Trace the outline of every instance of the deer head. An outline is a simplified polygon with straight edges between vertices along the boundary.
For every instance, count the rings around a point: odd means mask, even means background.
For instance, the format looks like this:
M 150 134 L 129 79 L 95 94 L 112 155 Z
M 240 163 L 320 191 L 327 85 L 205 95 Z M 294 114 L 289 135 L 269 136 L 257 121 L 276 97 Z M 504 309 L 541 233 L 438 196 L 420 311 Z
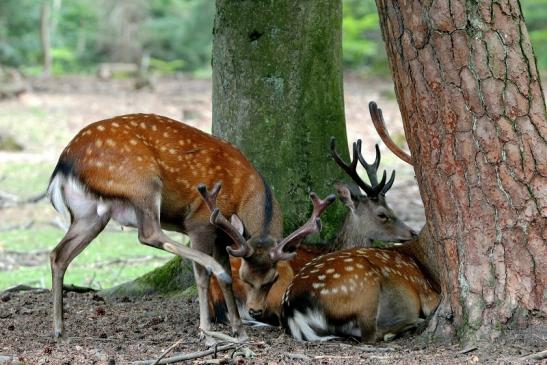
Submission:
M 387 181 L 386 170 L 378 182 L 377 172 L 380 162 L 380 153 L 378 145 L 375 146 L 376 154 L 374 163 L 368 164 L 361 153 L 361 139 L 353 143 L 353 157 L 350 164 L 345 163 L 337 152 L 334 138 L 331 138 L 331 154 L 336 162 L 364 192 L 364 195 L 358 188 L 342 183 L 337 183 L 336 188 L 339 199 L 350 209 L 335 244 L 336 248 L 341 249 L 359 246 L 369 248 L 374 240 L 390 242 L 405 242 L 416 237 L 417 233 L 400 220 L 386 202 L 385 195 L 392 186 L 395 178 L 395 170 Z M 370 185 L 363 181 L 357 172 L 357 162 L 362 164 L 370 181 Z
M 210 192 L 204 184 L 198 185 L 198 190 L 206 204 L 211 212 L 210 222 L 224 232 L 230 237 L 232 244 L 225 248 L 231 256 L 243 258 L 239 271 L 239 276 L 246 288 L 246 307 L 253 318 L 260 320 L 263 314 L 267 296 L 272 286 L 279 277 L 277 266 L 281 262 L 291 260 L 296 254 L 296 250 L 299 245 L 307 236 L 320 231 L 321 227 L 320 216 L 329 205 L 336 199 L 334 195 L 330 195 L 322 201 L 313 191 L 310 195 L 313 205 L 312 215 L 308 221 L 294 232 L 278 242 L 274 237 L 257 235 L 248 237 L 243 223 L 237 215 L 232 215 L 231 222 L 227 220 L 216 206 L 217 197 L 221 188 L 221 183 L 217 182 Z

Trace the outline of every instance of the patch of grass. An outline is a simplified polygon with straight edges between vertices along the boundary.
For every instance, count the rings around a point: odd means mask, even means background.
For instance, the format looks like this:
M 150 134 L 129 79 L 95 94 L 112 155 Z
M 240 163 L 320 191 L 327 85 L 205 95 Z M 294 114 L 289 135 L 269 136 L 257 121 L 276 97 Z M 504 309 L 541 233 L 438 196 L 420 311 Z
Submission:
M 14 194 L 20 197 L 26 197 L 39 194 L 46 190 L 49 178 L 54 167 L 54 163 L 37 163 L 15 162 L 5 162 L 0 165 L 0 190 L 9 193 Z
M 161 265 L 174 255 L 142 245 L 137 240 L 136 231 L 107 232 L 103 232 L 74 260 L 67 271 L 65 278 L 65 283 L 98 288 L 107 288 L 135 278 Z M 0 272 L 0 291 L 9 287 L 20 284 L 44 287 L 50 287 L 51 283 L 48 251 L 54 248 L 65 232 L 51 227 L 43 227 L 30 230 L 16 230 L 3 233 L 0 237 L 0 250 L 23 252 L 35 252 L 40 257 L 36 266 L 28 267 L 21 267 L 15 270 Z M 180 234 L 176 239 L 180 242 Z

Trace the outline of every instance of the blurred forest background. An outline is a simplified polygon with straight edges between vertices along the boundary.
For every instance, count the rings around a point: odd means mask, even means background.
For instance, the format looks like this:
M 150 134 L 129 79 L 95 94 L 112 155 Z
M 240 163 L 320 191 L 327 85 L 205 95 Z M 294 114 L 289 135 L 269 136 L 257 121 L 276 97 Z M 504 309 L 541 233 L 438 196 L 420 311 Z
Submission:
M 77 131 L 89 123 L 116 115 L 141 112 L 165 115 L 210 132 L 212 115 L 211 96 L 211 51 L 215 1 L 209 0 L 0 0 L 0 290 L 19 284 L 43 287 L 50 287 L 49 252 L 64 234 L 66 226 L 43 195 L 60 152 Z M 348 142 L 363 138 L 365 156 L 373 156 L 375 143 L 380 141 L 372 126 L 366 105 L 374 99 L 382 108 L 392 136 L 402 146 L 406 146 L 402 123 L 390 76 L 374 0 L 343 0 L 343 32 L 344 96 Z M 107 288 L 139 276 L 164 263 L 172 255 L 138 244 L 135 232 L 111 224 L 72 264 L 65 282 L 96 288 Z M 424 222 L 423 208 L 412 168 L 395 157 L 381 144 L 383 168 L 397 170 L 397 180 L 387 199 L 399 217 L 417 230 Z M 520 0 L 540 68 L 547 72 L 547 0 Z
M 127 62 L 141 65 L 144 61 L 151 71 L 163 74 L 183 72 L 206 76 L 210 73 L 210 59 L 215 1 L 203 0 L 28 0 L 1 0 L 0 5 L 0 64 L 16 68 L 29 76 L 42 74 L 44 70 L 43 48 L 49 48 L 52 74 L 95 73 L 102 62 Z M 373 0 L 343 0 L 343 60 L 345 68 L 377 75 L 387 75 L 389 71 L 379 29 L 376 7 Z M 547 0 L 520 0 L 540 69 L 547 70 Z

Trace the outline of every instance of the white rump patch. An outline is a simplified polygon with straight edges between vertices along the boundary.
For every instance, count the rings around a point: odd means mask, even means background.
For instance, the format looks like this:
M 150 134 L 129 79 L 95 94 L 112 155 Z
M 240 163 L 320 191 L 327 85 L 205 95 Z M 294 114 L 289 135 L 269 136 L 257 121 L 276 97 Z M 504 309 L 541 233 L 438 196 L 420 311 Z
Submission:
M 135 211 L 129 203 L 113 200 L 108 200 L 96 197 L 89 193 L 85 187 L 75 178 L 71 176 L 67 177 L 61 174 L 57 174 L 52 180 L 48 188 L 48 195 L 55 209 L 62 214 L 68 227 L 70 220 L 70 211 L 74 217 L 81 217 L 94 215 L 101 216 L 109 215 L 116 221 L 122 225 L 136 227 L 137 225 L 137 220 Z
M 337 338 L 337 336 L 328 336 L 320 335 L 320 333 L 328 333 L 329 331 L 328 325 L 324 313 L 317 309 L 308 309 L 305 314 L 299 311 L 295 310 L 291 318 L 288 319 L 288 323 L 289 329 L 292 335 L 296 340 L 301 341 L 307 340 L 308 341 L 328 341 Z

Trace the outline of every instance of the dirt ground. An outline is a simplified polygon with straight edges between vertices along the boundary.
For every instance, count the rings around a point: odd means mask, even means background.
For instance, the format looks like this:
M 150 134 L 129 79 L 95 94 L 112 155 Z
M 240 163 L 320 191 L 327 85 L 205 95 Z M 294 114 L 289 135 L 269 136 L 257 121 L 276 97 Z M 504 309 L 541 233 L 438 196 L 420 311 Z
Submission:
M 70 292 L 65 296 L 66 340 L 57 343 L 53 340 L 51 330 L 51 297 L 49 291 L 6 293 L 0 296 L 0 354 L 13 357 L 14 363 L 31 364 L 120 364 L 146 360 L 155 360 L 168 348 L 176 342 L 181 341 L 167 356 L 172 356 L 176 353 L 190 353 L 207 349 L 205 345 L 199 342 L 197 328 L 199 321 L 198 306 L 194 299 L 166 298 L 156 297 L 137 300 L 123 299 L 109 302 L 96 293 L 81 294 Z M 247 346 L 255 353 L 255 357 L 230 359 L 232 351 L 218 352 L 218 359 L 239 364 L 422 364 L 489 364 L 534 363 L 534 361 L 518 361 L 522 356 L 544 350 L 547 329 L 539 324 L 526 330 L 512 332 L 510 338 L 500 339 L 487 346 L 483 345 L 467 353 L 462 353 L 462 348 L 458 344 L 430 345 L 422 343 L 422 338 L 409 336 L 373 347 L 350 341 L 322 343 L 300 343 L 287 336 L 278 328 L 248 328 L 251 343 Z M 198 363 L 218 363 L 207 357 L 194 360 Z M 215 330 L 229 333 L 228 326 L 216 325 Z
M 94 293 L 67 293 L 65 301 L 66 341 L 58 342 L 53 341 L 51 327 L 51 296 L 48 290 L 0 293 L 0 363 L 45 364 L 118 364 L 158 358 L 162 352 L 177 341 L 181 341 L 168 356 L 178 353 L 188 353 L 206 349 L 198 340 L 198 306 L 194 299 L 156 297 L 139 300 L 126 299 L 109 301 Z M 54 161 L 70 137 L 86 124 L 110 116 L 133 112 L 152 112 L 172 117 L 210 131 L 211 109 L 210 81 L 182 78 L 156 82 L 154 90 L 134 90 L 131 81 L 98 82 L 94 79 L 68 78 L 61 80 L 34 80 L 31 91 L 17 98 L 0 102 L 1 113 L 16 115 L 21 108 L 36 108 L 42 115 L 42 123 L 51 126 L 50 133 L 38 137 L 19 132 L 34 127 L 23 120 L 7 126 L 7 132 L 18 136 L 26 150 L 18 153 L 0 153 L 0 161 Z M 472 364 L 536 363 L 518 360 L 523 356 L 545 350 L 547 342 L 546 318 L 533 318 L 533 325 L 525 330 L 515 330 L 491 343 L 465 349 L 459 344 L 424 344 L 421 337 L 411 336 L 372 347 L 350 341 L 315 344 L 295 342 L 278 328 L 248 328 L 252 343 L 247 346 L 256 354 L 253 358 L 233 360 L 238 364 L 289 364 L 298 363 L 321 364 Z M 349 76 L 345 81 L 345 97 L 349 142 L 363 137 L 366 156 L 372 156 L 374 143 L 379 141 L 370 121 L 366 104 L 371 100 L 376 100 L 382 109 L 392 135 L 401 137 L 402 126 L 390 83 L 382 80 L 363 80 Z M 385 165 L 398 171 L 395 185 L 388 195 L 388 200 L 399 217 L 418 230 L 424 223 L 423 209 L 411 167 L 397 160 L 381 145 Z M 19 224 L 23 216 L 36 215 L 43 221 L 54 219 L 33 206 L 2 211 L 4 224 Z M 199 363 L 218 363 L 232 352 L 220 352 L 216 362 L 209 356 L 195 360 Z M 226 326 L 215 326 L 215 330 L 230 332 Z

